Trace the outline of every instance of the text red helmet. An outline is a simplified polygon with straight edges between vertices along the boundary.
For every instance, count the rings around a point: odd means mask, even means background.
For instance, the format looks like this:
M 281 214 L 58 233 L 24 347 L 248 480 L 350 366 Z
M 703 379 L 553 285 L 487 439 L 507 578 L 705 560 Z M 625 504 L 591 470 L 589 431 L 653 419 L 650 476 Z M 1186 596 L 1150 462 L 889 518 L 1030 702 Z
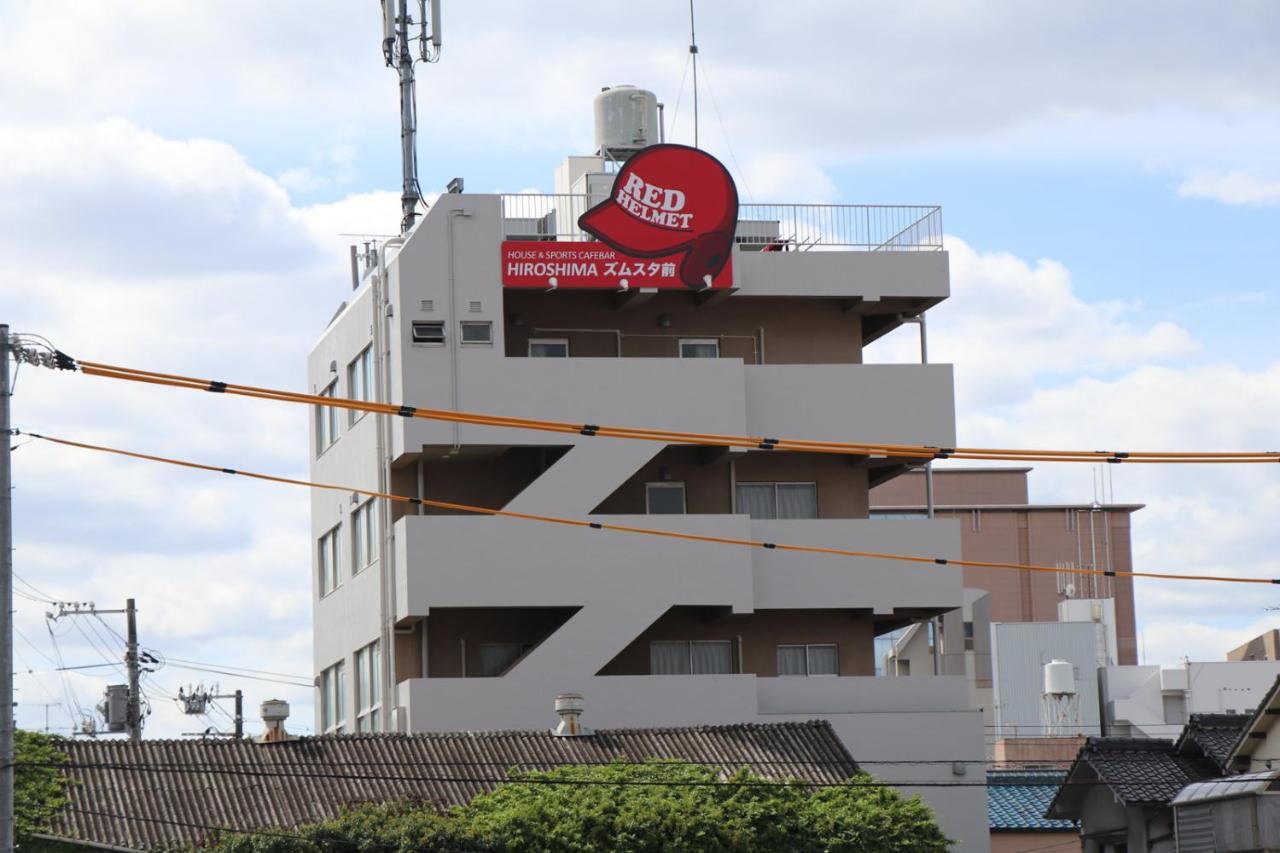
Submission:
M 730 259 L 737 222 L 738 200 L 735 184 L 727 169 L 716 158 L 697 148 L 675 144 L 662 144 L 646 147 L 631 157 L 617 174 L 609 198 L 584 213 L 577 221 L 580 227 L 614 249 L 633 256 L 654 257 L 685 253 L 678 270 L 682 283 L 695 290 L 705 289 Z

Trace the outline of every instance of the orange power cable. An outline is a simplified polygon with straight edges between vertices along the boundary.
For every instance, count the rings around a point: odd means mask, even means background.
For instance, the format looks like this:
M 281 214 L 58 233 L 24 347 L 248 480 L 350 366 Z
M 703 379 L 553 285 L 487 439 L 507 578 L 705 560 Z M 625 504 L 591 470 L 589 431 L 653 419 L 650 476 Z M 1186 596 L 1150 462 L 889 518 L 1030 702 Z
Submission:
M 483 515 L 697 542 L 813 554 L 891 560 L 923 565 L 976 567 L 1032 572 L 1045 572 L 1114 577 L 1135 577 L 1159 579 L 1252 584 L 1280 584 L 1280 579 L 1252 578 L 1148 572 L 1120 572 L 1096 569 L 1052 567 L 1048 566 L 911 555 L 714 536 L 505 510 L 387 493 L 344 485 L 315 482 L 193 462 L 81 442 L 28 432 L 29 437 L 60 445 L 193 469 L 241 476 L 270 482 L 363 495 L 391 501 Z
M 943 448 L 920 445 L 823 441 L 673 431 L 513 417 L 355 400 L 258 387 L 83 361 L 78 366 L 87 375 L 285 402 L 323 406 L 456 423 L 663 442 L 674 444 L 707 444 L 754 449 L 852 455 L 894 456 L 924 460 L 953 458 L 974 460 L 1187 464 L 1280 463 L 1280 451 L 1187 452 L 1106 451 L 982 448 L 965 447 Z

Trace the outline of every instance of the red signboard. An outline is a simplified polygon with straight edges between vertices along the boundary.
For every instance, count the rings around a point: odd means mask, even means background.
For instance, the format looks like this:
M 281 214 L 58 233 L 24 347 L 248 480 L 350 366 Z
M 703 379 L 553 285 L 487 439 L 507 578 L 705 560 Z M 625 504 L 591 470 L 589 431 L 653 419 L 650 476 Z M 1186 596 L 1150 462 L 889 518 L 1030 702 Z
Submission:
M 731 256 L 737 222 L 738 199 L 733 179 L 724 165 L 701 149 L 675 144 L 651 145 L 630 157 L 616 175 L 609 196 L 578 217 L 577 226 L 600 242 L 595 243 L 514 241 L 503 242 L 503 282 L 506 287 L 607 289 L 660 288 L 699 290 L 732 287 Z
M 641 257 L 625 254 L 602 243 L 579 242 L 503 241 L 502 246 L 502 284 L 509 288 L 552 289 L 584 289 L 617 290 L 646 288 L 667 289 L 690 289 L 680 276 L 680 267 L 685 255 L 684 251 L 653 257 Z M 711 288 L 725 289 L 732 286 L 732 263 L 727 260 L 711 281 Z

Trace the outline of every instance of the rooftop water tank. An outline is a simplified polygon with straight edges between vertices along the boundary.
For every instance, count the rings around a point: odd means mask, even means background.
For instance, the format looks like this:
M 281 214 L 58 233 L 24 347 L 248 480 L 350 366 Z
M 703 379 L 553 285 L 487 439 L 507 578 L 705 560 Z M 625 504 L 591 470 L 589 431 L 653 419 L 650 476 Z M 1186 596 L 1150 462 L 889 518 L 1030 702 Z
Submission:
M 1044 665 L 1044 693 L 1050 695 L 1067 695 L 1076 693 L 1074 670 L 1074 666 L 1071 662 L 1059 659 L 1055 659 Z
M 605 88 L 594 97 L 594 120 L 596 149 L 603 155 L 622 160 L 649 145 L 659 143 L 660 135 L 657 100 L 655 93 L 630 85 L 620 85 Z

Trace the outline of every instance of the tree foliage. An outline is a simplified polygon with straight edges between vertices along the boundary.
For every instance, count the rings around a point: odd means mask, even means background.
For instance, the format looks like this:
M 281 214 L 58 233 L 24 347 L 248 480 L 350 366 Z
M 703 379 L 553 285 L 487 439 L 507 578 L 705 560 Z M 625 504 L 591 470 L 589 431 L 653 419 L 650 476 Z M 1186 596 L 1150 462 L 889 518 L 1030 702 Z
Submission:
M 48 831 L 51 821 L 69 801 L 65 792 L 70 781 L 58 766 L 66 761 L 66 757 L 56 746 L 58 738 L 42 733 L 16 730 L 14 736 L 15 764 L 14 795 L 15 820 L 14 831 L 16 844 L 31 847 L 31 833 Z
M 605 766 L 571 766 L 544 772 L 513 774 L 512 781 L 442 815 L 426 804 L 366 805 L 346 810 L 337 819 L 286 833 L 244 835 L 222 839 L 216 846 L 221 853 L 313 853 L 348 850 L 358 853 L 397 853 L 447 851 L 488 853 L 758 853 L 946 853 L 951 843 L 939 830 L 931 810 L 918 797 L 906 798 L 862 773 L 845 785 L 814 790 L 800 783 L 780 785 L 742 771 L 723 784 L 716 770 L 679 761 L 632 763 L 618 761 Z

